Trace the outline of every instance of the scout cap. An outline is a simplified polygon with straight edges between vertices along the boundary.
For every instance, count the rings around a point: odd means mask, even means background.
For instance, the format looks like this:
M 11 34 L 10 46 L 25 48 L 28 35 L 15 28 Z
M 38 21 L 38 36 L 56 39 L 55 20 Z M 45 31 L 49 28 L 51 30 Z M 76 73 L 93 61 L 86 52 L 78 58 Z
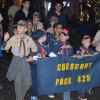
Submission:
M 53 16 L 50 18 L 50 22 L 53 21 L 57 23 L 58 22 L 58 18 L 55 16 Z
M 69 35 L 68 32 L 68 30 L 66 29 L 62 29 L 62 32 L 59 34 L 62 34 L 66 36 Z
M 83 40 L 91 39 L 90 38 L 90 36 L 88 35 L 84 35 L 82 39 Z
M 27 22 L 25 20 L 21 20 L 17 22 L 17 25 L 22 26 L 26 26 L 27 28 Z
M 45 34 L 46 36 L 46 32 L 44 30 L 38 29 L 37 31 L 36 29 L 35 35 L 37 39 L 38 39 L 44 36 Z
M 33 17 L 36 17 L 41 18 L 41 16 L 39 12 L 34 12 Z

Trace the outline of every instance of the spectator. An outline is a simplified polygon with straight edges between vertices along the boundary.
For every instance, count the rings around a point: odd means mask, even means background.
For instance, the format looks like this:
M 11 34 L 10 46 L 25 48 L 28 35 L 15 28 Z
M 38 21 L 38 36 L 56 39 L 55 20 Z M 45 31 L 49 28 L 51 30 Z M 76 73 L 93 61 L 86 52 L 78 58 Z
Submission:
M 1 48 L 2 42 L 2 22 L 3 18 L 0 13 L 0 59 L 2 56 L 2 52 Z M 2 88 L 1 83 L 0 85 L 0 91 Z
M 15 15 L 15 14 L 19 9 L 19 7 L 17 5 L 17 0 L 13 0 L 13 4 L 8 10 L 8 16 L 11 15 L 12 15 L 13 19 Z
M 52 52 L 54 49 L 54 45 L 53 44 L 57 41 L 59 40 L 59 34 L 61 33 L 62 29 L 62 25 L 60 23 L 56 23 L 53 25 L 54 33 L 52 34 L 48 34 L 47 37 L 47 41 L 46 41 L 48 44 Z
M 33 23 L 31 19 L 28 19 L 27 22 L 27 30 L 26 34 L 30 36 L 32 36 L 32 29 Z
M 15 15 L 14 20 L 14 24 L 15 24 L 20 20 L 25 20 L 32 19 L 32 13 L 29 8 L 30 8 L 30 0 L 24 0 L 22 4 L 23 8 L 22 6 L 22 9 L 18 10 Z
M 44 28 L 42 22 L 40 22 L 41 16 L 39 12 L 34 12 L 33 17 L 33 32 L 34 32 L 39 29 L 43 29 Z
M 3 18 L 0 12 L 0 34 L 1 36 L 3 31 L 2 26 L 2 22 Z
M 53 34 L 54 32 L 53 25 L 58 22 L 58 18 L 54 16 L 53 15 L 50 19 L 50 25 L 51 25 L 47 30 L 48 33 Z
M 96 46 L 96 51 L 100 53 L 100 29 L 96 34 L 94 38 L 93 43 L 92 43 L 95 48 Z
M 8 28 L 8 32 L 10 35 L 10 37 L 14 35 L 13 32 L 14 20 L 12 15 L 9 15 L 9 21 Z
M 63 27 L 67 27 L 66 17 L 63 13 L 62 10 L 63 4 L 60 2 L 56 2 L 55 7 L 54 5 L 55 8 L 56 9 L 50 12 L 49 13 L 47 17 L 47 20 L 51 18 L 52 16 L 56 16 L 57 17 L 59 22 L 61 23 Z M 48 26 L 49 26 L 49 25 L 48 24 Z

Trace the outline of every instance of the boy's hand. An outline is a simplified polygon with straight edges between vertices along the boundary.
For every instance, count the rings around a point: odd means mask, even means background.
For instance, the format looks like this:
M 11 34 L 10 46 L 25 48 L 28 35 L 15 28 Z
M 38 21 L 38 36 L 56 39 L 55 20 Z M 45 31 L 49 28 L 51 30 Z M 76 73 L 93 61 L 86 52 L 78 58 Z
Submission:
M 37 61 L 37 58 L 32 58 L 34 57 L 30 56 L 25 60 L 29 62 L 30 62 L 34 60 Z
M 8 32 L 7 31 L 4 35 L 4 41 L 7 41 L 10 37 L 10 36 Z
M 18 29 L 14 28 L 13 33 L 16 34 L 17 34 L 17 30 Z
M 66 48 L 71 48 L 71 46 L 69 45 L 65 46 L 62 46 L 61 49 Z

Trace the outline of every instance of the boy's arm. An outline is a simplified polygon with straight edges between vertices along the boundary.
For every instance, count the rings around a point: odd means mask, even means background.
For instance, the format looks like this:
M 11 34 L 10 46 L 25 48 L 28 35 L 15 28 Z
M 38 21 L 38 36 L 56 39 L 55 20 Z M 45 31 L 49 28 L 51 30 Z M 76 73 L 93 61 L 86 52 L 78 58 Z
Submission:
M 32 39 L 33 38 L 30 38 L 30 42 L 29 43 L 31 50 L 33 53 L 37 52 L 37 47 L 35 43 Z
M 10 38 L 9 33 L 6 32 L 4 36 L 4 41 L 2 45 L 2 48 L 3 50 L 9 50 L 11 46 L 12 43 L 12 38 L 11 39 L 9 39 Z M 8 39 L 9 39 L 9 40 Z M 8 41 L 7 41 L 8 40 Z
M 100 45 L 100 29 L 96 34 L 92 43 L 92 44 L 95 48 L 99 43 Z
M 31 41 L 29 43 L 31 50 L 31 52 L 29 56 L 26 60 L 27 61 L 32 62 L 30 61 L 36 60 L 39 58 L 35 58 L 34 55 L 37 51 L 37 47 L 33 40 L 32 39 L 31 37 L 29 41 Z
M 95 48 L 99 43 L 100 45 L 100 40 L 96 41 L 93 41 L 92 44 Z

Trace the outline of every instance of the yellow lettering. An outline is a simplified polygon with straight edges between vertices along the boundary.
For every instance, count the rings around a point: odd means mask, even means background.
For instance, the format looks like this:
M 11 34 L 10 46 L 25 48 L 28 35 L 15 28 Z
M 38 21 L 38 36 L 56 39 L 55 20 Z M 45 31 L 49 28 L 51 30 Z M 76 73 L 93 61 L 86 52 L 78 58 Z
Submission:
M 57 69 L 57 71 L 61 71 L 61 64 L 58 64 Z
M 87 77 L 87 82 L 90 82 L 91 78 L 90 75 L 85 76 Z
M 68 80 L 68 84 L 71 84 L 71 77 L 69 77 Z
M 74 63 L 70 64 L 70 70 L 74 70 L 74 64 L 72 64 Z
M 91 61 L 89 67 L 90 69 L 93 63 Z
M 75 70 L 78 70 L 79 64 L 76 64 L 75 66 Z
M 84 68 L 84 64 L 81 64 L 80 66 L 80 70 L 82 70 Z
M 64 81 L 64 85 L 67 85 L 67 80 L 69 79 L 65 78 Z
M 59 83 L 59 79 L 56 79 L 56 87 Z
M 60 85 L 63 85 L 63 78 L 61 78 L 60 81 Z
M 89 65 L 89 63 L 85 63 L 84 69 L 87 69 Z
M 62 71 L 66 70 L 65 69 L 65 64 L 62 64 Z
M 70 69 L 69 68 L 69 63 L 66 63 L 66 70 Z

